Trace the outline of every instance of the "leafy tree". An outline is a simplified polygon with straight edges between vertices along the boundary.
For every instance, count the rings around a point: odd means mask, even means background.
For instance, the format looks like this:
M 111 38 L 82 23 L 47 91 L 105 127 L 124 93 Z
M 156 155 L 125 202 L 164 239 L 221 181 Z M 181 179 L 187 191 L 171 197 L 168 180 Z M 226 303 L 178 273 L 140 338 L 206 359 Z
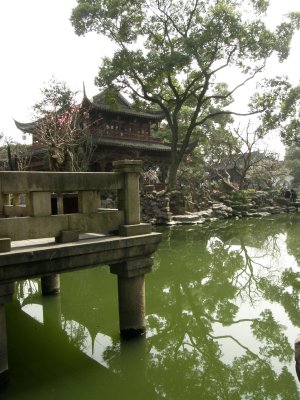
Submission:
M 284 162 L 285 166 L 289 169 L 291 174 L 294 178 L 293 184 L 298 188 L 300 188 L 300 148 L 297 146 L 291 146 L 286 148 L 286 152 Z
M 299 120 L 300 102 L 300 85 L 292 86 L 288 81 L 286 76 L 284 79 L 281 79 L 279 84 L 279 78 L 272 80 L 272 84 L 275 88 L 278 84 L 281 88 L 271 100 L 273 108 L 271 112 L 265 113 L 262 118 L 262 125 L 264 129 L 270 131 L 275 129 L 279 130 L 283 142 L 288 146 L 294 145 L 299 146 L 300 144 L 300 124 Z
M 53 171 L 74 171 L 87 170 L 89 165 L 89 161 L 92 155 L 94 148 L 89 130 L 88 113 L 88 108 L 79 106 L 76 100 L 76 92 L 71 91 L 65 82 L 60 82 L 52 79 L 45 87 L 41 89 L 42 99 L 33 106 L 34 118 L 37 120 L 35 124 L 35 132 L 33 136 L 33 142 L 46 148 L 49 160 L 49 168 Z
M 95 82 L 101 87 L 122 90 L 141 105 L 163 110 L 171 133 L 171 160 L 168 179 L 169 189 L 174 187 L 178 168 L 193 137 L 205 136 L 207 132 L 205 128 L 208 121 L 216 121 L 220 115 L 247 115 L 258 112 L 266 111 L 268 118 L 272 116 L 271 109 L 276 103 L 274 96 L 285 92 L 280 85 L 281 80 L 272 80 L 266 84 L 270 92 L 254 97 L 249 112 L 240 112 L 229 108 L 238 89 L 244 85 L 264 69 L 267 59 L 275 53 L 281 62 L 288 57 L 291 38 L 299 23 L 299 14 L 293 13 L 273 31 L 267 28 L 262 18 L 268 7 L 268 0 L 250 0 L 246 2 L 239 0 L 119 0 L 77 0 L 78 5 L 73 9 L 71 21 L 78 36 L 93 31 L 106 36 L 117 46 L 113 56 L 104 58 Z M 224 71 L 233 68 L 240 73 L 240 81 L 231 87 L 223 82 L 222 75 Z M 180 125 L 187 106 L 191 112 L 189 119 L 184 127 Z
M 186 195 L 191 195 L 193 200 L 197 201 L 197 199 L 203 190 L 202 191 L 205 180 L 204 162 L 203 155 L 198 147 L 192 154 L 186 156 L 182 162 L 178 170 L 177 179 L 182 193 Z

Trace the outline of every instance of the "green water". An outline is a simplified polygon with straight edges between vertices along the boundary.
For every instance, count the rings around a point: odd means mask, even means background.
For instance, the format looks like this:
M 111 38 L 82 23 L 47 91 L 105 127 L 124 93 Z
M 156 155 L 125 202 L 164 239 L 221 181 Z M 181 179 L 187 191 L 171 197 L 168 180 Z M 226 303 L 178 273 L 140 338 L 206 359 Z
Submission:
M 217 222 L 205 225 L 164 228 L 159 229 L 163 234 L 163 241 L 155 257 L 154 271 L 146 277 L 147 336 L 143 339 L 126 342 L 120 341 L 118 332 L 117 287 L 116 277 L 110 274 L 108 267 L 92 269 L 61 275 L 61 295 L 53 298 L 42 298 L 39 293 L 39 281 L 35 280 L 17 283 L 17 300 L 7 306 L 10 376 L 8 384 L 0 391 L 0 400 L 28 399 L 35 400 L 146 399 L 181 399 L 231 399 L 300 399 L 299 384 L 294 370 L 293 343 L 300 330 L 300 280 L 299 276 L 300 254 L 300 215 L 285 214 L 272 218 Z

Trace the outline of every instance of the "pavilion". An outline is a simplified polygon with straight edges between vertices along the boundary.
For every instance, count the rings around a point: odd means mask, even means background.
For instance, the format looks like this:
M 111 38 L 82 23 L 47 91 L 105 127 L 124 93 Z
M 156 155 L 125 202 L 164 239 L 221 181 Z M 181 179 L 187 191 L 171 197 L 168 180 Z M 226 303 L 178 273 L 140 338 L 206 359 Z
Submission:
M 90 171 L 111 171 L 113 161 L 125 159 L 138 159 L 143 160 L 144 168 L 159 167 L 162 180 L 166 177 L 167 169 L 170 162 L 171 154 L 171 147 L 169 143 L 164 143 L 161 137 L 153 135 L 153 131 L 159 132 L 161 122 L 164 118 L 164 113 L 161 111 L 155 111 L 147 112 L 135 110 L 122 94 L 118 92 L 113 102 L 107 97 L 105 90 L 95 96 L 90 100 L 87 98 L 85 93 L 80 107 L 89 111 L 89 124 L 92 135 L 92 141 L 95 148 L 90 164 Z M 30 167 L 31 170 L 47 170 L 48 166 L 45 163 L 43 155 L 45 150 L 39 141 L 38 136 L 39 125 L 38 121 L 26 123 L 15 121 L 16 126 L 24 133 L 32 134 L 33 155 Z

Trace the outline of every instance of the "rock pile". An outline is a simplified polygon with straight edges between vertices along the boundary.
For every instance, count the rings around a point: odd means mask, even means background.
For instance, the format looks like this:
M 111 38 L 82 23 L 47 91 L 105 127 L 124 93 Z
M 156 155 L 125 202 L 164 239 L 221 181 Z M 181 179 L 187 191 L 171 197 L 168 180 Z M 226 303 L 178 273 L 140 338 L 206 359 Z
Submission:
M 255 208 L 254 209 L 253 204 L 233 204 L 229 206 L 222 203 L 213 203 L 208 209 L 193 213 L 183 214 L 185 215 L 177 215 L 172 218 L 174 224 L 201 224 L 208 221 L 211 222 L 218 219 L 225 219 L 235 217 L 235 218 L 252 217 L 264 217 L 279 213 L 288 211 L 291 212 L 296 211 L 295 207 L 284 208 L 277 206 L 270 206 Z
M 220 219 L 251 217 L 264 217 L 284 212 L 296 212 L 298 207 L 286 201 L 282 202 L 266 198 L 266 194 L 255 194 L 248 204 L 235 204 L 231 201 L 227 199 L 220 201 L 209 201 L 197 206 L 200 208 L 196 211 L 189 211 L 190 207 L 185 207 L 181 198 L 177 207 L 174 206 L 174 195 L 170 198 L 170 194 L 167 195 L 162 192 L 147 193 L 141 196 L 141 217 L 144 222 L 148 222 L 154 224 L 202 224 L 206 222 L 211 222 Z M 172 203 L 172 213 L 170 210 Z
M 169 223 L 172 219 L 172 214 L 170 211 L 170 203 L 169 196 L 161 194 L 163 192 L 154 192 L 141 195 L 141 217 L 142 221 L 154 224 L 165 224 Z

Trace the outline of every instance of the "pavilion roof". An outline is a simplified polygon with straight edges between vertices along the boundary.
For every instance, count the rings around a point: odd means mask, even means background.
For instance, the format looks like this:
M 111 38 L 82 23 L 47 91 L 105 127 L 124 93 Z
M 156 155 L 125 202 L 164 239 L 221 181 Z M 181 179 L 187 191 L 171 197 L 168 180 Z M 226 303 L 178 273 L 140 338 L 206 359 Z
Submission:
M 115 137 L 95 136 L 93 139 L 95 144 L 99 144 L 103 146 L 108 146 L 128 148 L 133 148 L 141 150 L 153 151 L 166 152 L 171 153 L 171 143 L 165 143 L 152 141 Z M 184 154 L 188 154 L 193 151 L 198 144 L 198 139 L 189 144 Z M 181 147 L 179 143 L 178 148 Z
M 93 109 L 99 110 L 103 112 L 111 113 L 115 113 L 121 115 L 127 115 L 139 118 L 144 118 L 153 121 L 161 121 L 164 117 L 164 112 L 160 111 L 146 112 L 134 110 L 130 102 L 126 100 L 122 94 L 118 92 L 115 97 L 113 102 L 109 103 L 107 91 L 103 91 L 95 96 L 90 100 L 87 97 L 84 90 L 84 96 L 82 102 L 82 106 L 89 106 Z M 25 133 L 33 134 L 38 132 L 38 121 L 31 122 L 25 123 L 14 120 L 16 127 L 20 130 Z
M 38 121 L 31 122 L 27 123 L 24 123 L 14 120 L 16 127 L 20 130 L 25 133 L 34 134 L 38 131 Z
M 95 136 L 93 139 L 94 144 L 103 146 L 121 148 L 133 148 L 139 150 L 155 151 L 167 153 L 171 152 L 171 143 L 164 143 L 152 141 L 146 141 L 134 139 L 130 139 L 117 137 L 113 137 Z M 45 151 L 45 147 L 41 145 L 42 146 L 34 147 L 32 153 L 37 154 L 41 153 Z M 197 145 L 199 141 L 195 141 L 190 144 L 186 150 L 186 154 L 190 153 Z
M 117 113 L 123 115 L 128 115 L 137 117 L 144 118 L 155 121 L 160 121 L 164 118 L 165 114 L 162 110 L 158 111 L 149 111 L 151 112 L 138 111 L 132 108 L 132 104 L 119 92 L 117 94 L 114 99 L 114 101 L 110 103 L 108 100 L 108 96 L 107 91 L 103 91 L 98 94 L 94 96 L 90 102 L 91 106 L 102 111 L 107 112 Z
M 109 146 L 127 148 L 144 149 L 142 150 L 152 151 L 169 152 L 169 154 L 171 150 L 171 146 L 169 143 L 165 143 L 135 139 L 129 139 L 117 137 L 113 137 L 95 136 L 93 139 L 95 144 L 100 144 L 103 146 Z

